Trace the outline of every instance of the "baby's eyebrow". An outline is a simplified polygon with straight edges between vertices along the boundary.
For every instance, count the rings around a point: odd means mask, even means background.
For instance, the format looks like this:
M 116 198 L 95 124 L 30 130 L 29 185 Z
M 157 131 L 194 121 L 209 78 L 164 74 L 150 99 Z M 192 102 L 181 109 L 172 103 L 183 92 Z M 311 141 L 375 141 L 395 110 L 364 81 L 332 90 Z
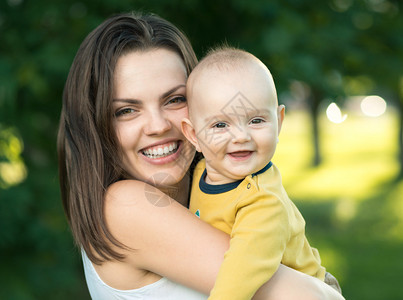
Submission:
M 209 123 L 220 121 L 228 119 L 226 115 L 220 114 L 217 115 L 209 116 L 204 119 L 204 122 Z
M 271 111 L 270 109 L 264 108 L 262 109 L 256 109 L 254 116 L 255 115 L 269 115 Z

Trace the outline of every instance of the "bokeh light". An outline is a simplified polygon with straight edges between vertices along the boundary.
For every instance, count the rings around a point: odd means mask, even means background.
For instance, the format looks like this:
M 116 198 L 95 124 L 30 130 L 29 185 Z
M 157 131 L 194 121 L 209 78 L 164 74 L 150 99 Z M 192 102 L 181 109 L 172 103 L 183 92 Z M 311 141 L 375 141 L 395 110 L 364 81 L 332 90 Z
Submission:
M 367 116 L 373 117 L 377 117 L 380 116 L 385 113 L 387 107 L 387 103 L 384 99 L 380 97 L 375 95 L 371 95 L 364 98 L 361 102 L 361 109 L 363 113 Z
M 23 145 L 23 141 L 19 136 L 18 131 L 14 128 L 6 128 L 0 124 L 0 189 L 5 189 L 14 185 L 16 185 L 22 182 L 26 179 L 27 174 L 27 170 L 24 162 L 22 158 Z
M 326 113 L 328 119 L 332 122 L 337 124 L 341 123 L 345 121 L 347 117 L 347 114 L 342 115 L 340 108 L 338 107 L 336 103 L 332 102 L 327 108 Z

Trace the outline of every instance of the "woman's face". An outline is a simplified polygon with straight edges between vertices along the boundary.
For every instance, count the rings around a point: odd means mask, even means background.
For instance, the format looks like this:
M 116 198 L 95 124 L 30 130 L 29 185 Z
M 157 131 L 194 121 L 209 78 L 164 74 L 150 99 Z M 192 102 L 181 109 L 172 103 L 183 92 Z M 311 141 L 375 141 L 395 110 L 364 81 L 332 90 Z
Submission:
M 181 129 L 181 120 L 189 115 L 185 95 L 186 89 L 185 85 L 187 79 L 185 66 L 181 58 L 175 53 L 166 49 L 150 49 L 152 50 L 131 52 L 120 57 L 117 62 L 114 78 L 113 106 L 115 118 L 114 125 L 120 145 L 123 151 L 123 163 L 126 171 L 130 173 L 134 178 L 160 187 L 174 185 L 181 181 L 188 169 L 195 153 L 193 148 L 183 135 Z

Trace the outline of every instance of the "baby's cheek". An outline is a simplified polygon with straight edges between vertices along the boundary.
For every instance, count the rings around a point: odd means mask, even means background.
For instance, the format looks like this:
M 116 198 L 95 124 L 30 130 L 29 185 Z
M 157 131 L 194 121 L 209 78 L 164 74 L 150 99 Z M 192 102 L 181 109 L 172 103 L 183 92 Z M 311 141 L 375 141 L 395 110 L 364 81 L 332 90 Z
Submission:
M 277 142 L 277 133 L 276 135 L 273 131 L 269 131 L 259 137 L 260 143 L 258 142 L 260 145 L 260 147 L 264 149 L 265 151 L 270 152 L 274 150 L 276 146 Z

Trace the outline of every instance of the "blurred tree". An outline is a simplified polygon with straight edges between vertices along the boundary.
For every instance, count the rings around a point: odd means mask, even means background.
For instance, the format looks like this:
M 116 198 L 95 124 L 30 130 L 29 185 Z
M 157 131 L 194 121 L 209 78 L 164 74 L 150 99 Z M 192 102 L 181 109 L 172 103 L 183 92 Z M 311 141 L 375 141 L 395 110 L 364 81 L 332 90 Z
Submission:
M 395 0 L 360 0 L 353 3 L 348 8 L 350 16 L 356 29 L 353 44 L 354 49 L 351 51 L 350 55 L 344 58 L 344 74 L 352 76 L 364 82 L 364 86 L 359 88 L 359 92 L 368 94 L 373 93 L 381 95 L 396 107 L 399 114 L 399 133 L 397 138 L 399 147 L 398 153 L 400 169 L 399 178 L 403 178 L 403 34 L 403 21 L 402 12 L 403 6 L 401 1 Z M 358 91 L 350 90 L 349 93 L 354 93 Z
M 261 34 L 263 39 L 262 54 L 268 64 L 274 66 L 274 72 L 287 84 L 283 89 L 289 89 L 290 82 L 294 81 L 303 82 L 305 89 L 304 96 L 310 112 L 313 135 L 313 156 L 312 165 L 317 166 L 321 161 L 318 118 L 321 104 L 324 100 L 331 102 L 339 102 L 344 98 L 340 71 L 340 63 L 342 55 L 346 52 L 352 35 L 349 23 L 345 21 L 345 16 L 330 9 L 328 1 L 290 1 L 278 1 L 278 8 L 271 18 L 271 23 L 263 27 Z

